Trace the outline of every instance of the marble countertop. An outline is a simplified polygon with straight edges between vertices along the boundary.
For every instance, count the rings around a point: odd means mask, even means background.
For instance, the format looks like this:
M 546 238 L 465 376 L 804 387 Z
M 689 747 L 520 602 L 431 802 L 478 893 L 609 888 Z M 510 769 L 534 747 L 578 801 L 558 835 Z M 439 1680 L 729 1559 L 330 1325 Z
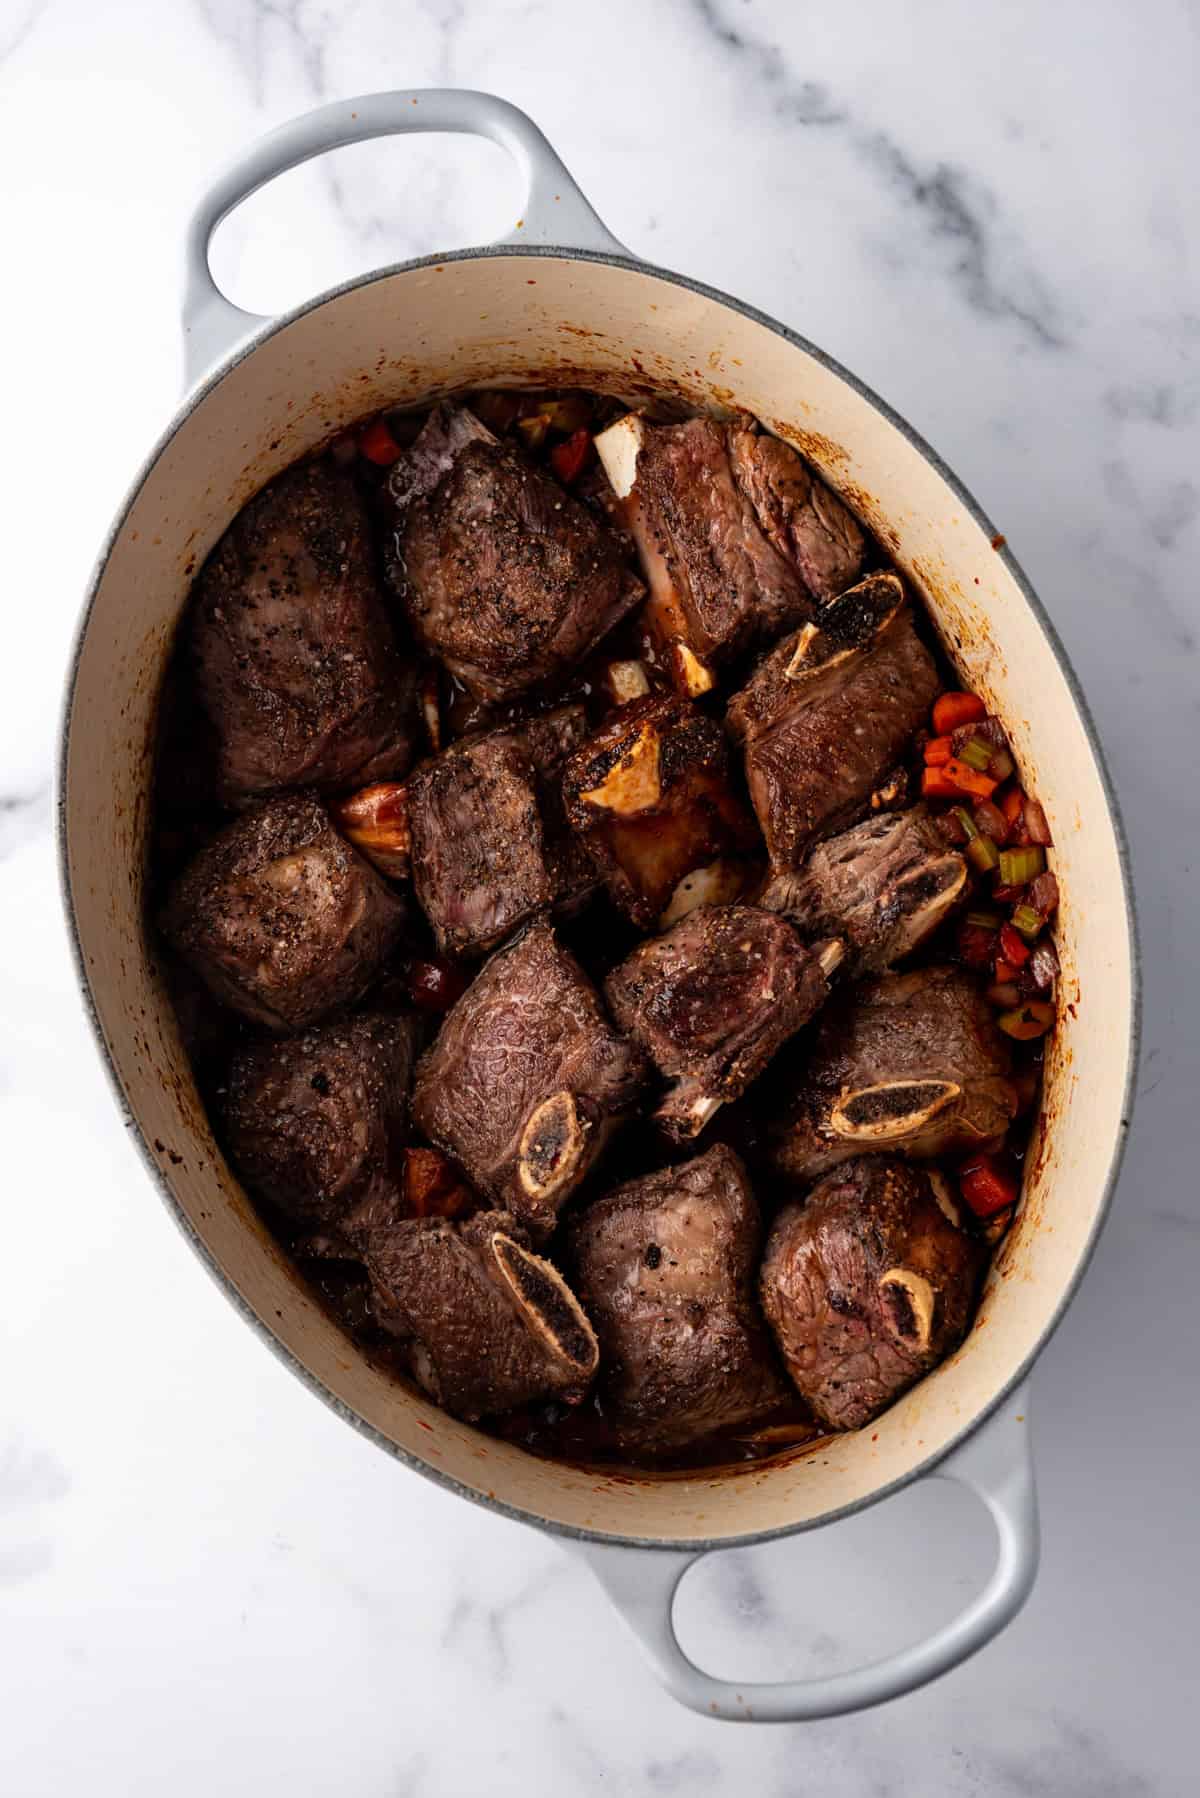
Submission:
M 1196 1187 L 1198 727 L 1200 318 L 1194 186 L 1200 159 L 1200 18 L 1183 0 L 887 4 L 887 0 L 616 0 L 592 11 L 539 0 L 178 1 L 5 0 L 0 7 L 0 140 L 5 179 L 5 653 L 0 662 L 0 1109 L 7 1162 L 0 1312 L 0 1789 L 18 1798 L 324 1794 L 860 1794 L 1174 1795 L 1194 1791 L 1200 1450 L 1195 1419 L 1200 1210 Z M 613 230 L 636 251 L 740 294 L 823 345 L 880 391 L 934 443 L 1003 528 L 1057 623 L 1096 711 L 1133 838 L 1146 960 L 1146 1041 L 1135 1129 L 1113 1217 L 1086 1283 L 1033 1380 L 1045 1561 L 1032 1602 L 996 1646 L 934 1687 L 878 1712 L 815 1726 L 734 1730 L 681 1712 L 657 1690 L 587 1572 L 542 1536 L 464 1504 L 393 1464 L 312 1400 L 245 1328 L 181 1242 L 126 1141 L 81 1019 L 55 894 L 49 799 L 59 681 L 82 587 L 113 507 L 178 395 L 177 281 L 182 217 L 213 168 L 269 124 L 339 94 L 435 83 L 491 87 L 536 117 Z M 989 1531 L 967 1499 L 933 1485 L 818 1535 L 708 1562 L 683 1596 L 684 1640 L 718 1672 L 756 1678 L 848 1664 L 949 1613 L 986 1573 Z M 415 141 L 358 148 L 287 177 L 223 228 L 214 260 L 234 299 L 267 311 L 384 259 L 485 239 L 508 225 L 516 192 L 505 160 L 490 145 Z

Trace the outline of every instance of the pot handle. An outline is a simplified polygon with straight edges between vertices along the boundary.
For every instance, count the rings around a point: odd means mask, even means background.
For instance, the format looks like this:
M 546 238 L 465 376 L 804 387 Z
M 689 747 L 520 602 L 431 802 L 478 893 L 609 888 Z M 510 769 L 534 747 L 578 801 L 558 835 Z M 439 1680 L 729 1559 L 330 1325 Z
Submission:
M 1033 1586 L 1039 1559 L 1039 1528 L 1028 1429 L 1028 1390 L 1024 1387 L 963 1446 L 935 1468 L 929 1477 L 955 1480 L 980 1497 L 992 1516 L 999 1542 L 998 1562 L 985 1589 L 962 1613 L 929 1637 L 871 1665 L 828 1677 L 772 1683 L 731 1683 L 705 1674 L 682 1651 L 673 1626 L 674 1601 L 683 1575 L 709 1551 L 657 1551 L 593 1541 L 574 1543 L 636 1636 L 667 1691 L 679 1702 L 702 1714 L 733 1721 L 788 1722 L 816 1720 L 870 1707 L 916 1689 L 960 1664 L 994 1638 L 1020 1610 Z
M 497 243 L 549 245 L 621 255 L 628 253 L 603 224 L 541 131 L 525 113 L 501 98 L 478 90 L 429 89 L 375 93 L 328 104 L 279 126 L 252 145 L 214 181 L 193 212 L 186 236 L 183 322 L 187 381 L 189 385 L 234 344 L 267 321 L 230 303 L 215 285 L 209 265 L 209 244 L 216 227 L 240 203 L 279 174 L 329 150 L 383 136 L 405 133 L 442 132 L 482 135 L 504 147 L 518 164 L 526 189 L 522 214 L 514 230 Z

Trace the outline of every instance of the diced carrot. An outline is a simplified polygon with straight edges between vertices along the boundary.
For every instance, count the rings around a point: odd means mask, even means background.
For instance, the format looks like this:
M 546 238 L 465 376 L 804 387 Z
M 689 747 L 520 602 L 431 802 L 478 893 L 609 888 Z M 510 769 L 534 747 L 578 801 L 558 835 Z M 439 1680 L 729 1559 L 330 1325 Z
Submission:
M 986 707 L 981 699 L 971 693 L 963 691 L 953 691 L 942 694 L 935 702 L 932 711 L 932 721 L 935 732 L 939 735 L 948 734 L 958 727 L 983 719 L 987 714 Z
M 1017 966 L 1004 959 L 1002 956 L 998 956 L 995 965 L 995 980 L 997 984 L 1006 984 L 1015 981 L 1018 971 Z
M 1014 1204 L 1019 1196 L 1019 1180 L 1014 1171 L 996 1156 L 980 1155 L 965 1165 L 959 1172 L 960 1188 L 964 1200 L 977 1217 L 986 1218 Z
M 592 449 L 592 435 L 587 429 L 579 429 L 572 433 L 568 438 L 551 449 L 549 459 L 555 474 L 562 483 L 569 486 L 579 477 L 587 463 Z
M 1005 923 L 1001 928 L 999 933 L 1000 951 L 1005 962 L 1019 969 L 1030 957 L 1031 949 L 1011 924 Z
M 923 796 L 939 798 L 958 798 L 962 796 L 958 787 L 948 777 L 944 768 L 927 766 L 922 773 L 921 789 Z
M 952 738 L 948 735 L 932 738 L 925 744 L 924 753 L 925 765 L 934 766 L 944 765 L 952 756 Z
M 939 771 L 949 780 L 960 793 L 981 799 L 989 799 L 998 784 L 993 778 L 972 768 L 952 756 Z
M 386 421 L 381 417 L 373 420 L 363 431 L 359 440 L 359 446 L 362 454 L 375 464 L 384 467 L 390 466 L 400 457 L 401 449 Z

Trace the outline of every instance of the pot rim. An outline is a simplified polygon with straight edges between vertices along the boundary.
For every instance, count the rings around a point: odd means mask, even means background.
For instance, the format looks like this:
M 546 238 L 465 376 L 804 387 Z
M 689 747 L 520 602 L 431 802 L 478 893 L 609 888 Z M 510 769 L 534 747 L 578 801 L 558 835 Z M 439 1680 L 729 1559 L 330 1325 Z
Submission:
M 347 1405 L 261 1319 L 218 1262 L 181 1207 L 129 1101 L 103 1031 L 80 940 L 68 858 L 67 771 L 76 683 L 86 635 L 109 558 L 136 500 L 169 443 L 203 401 L 229 373 L 270 338 L 333 299 L 393 276 L 456 262 L 514 257 L 555 259 L 610 266 L 680 287 L 764 327 L 841 379 L 893 426 L 936 472 L 976 524 L 992 539 L 998 535 L 990 518 L 957 476 L 906 419 L 835 358 L 758 308 L 708 284 L 632 256 L 565 246 L 499 243 L 406 259 L 350 278 L 269 319 L 239 341 L 192 386 L 140 466 L 117 511 L 94 563 L 72 640 L 59 716 L 54 803 L 57 868 L 70 950 L 87 1017 L 112 1093 L 130 1137 L 177 1226 L 236 1309 L 285 1366 L 341 1419 L 396 1460 L 458 1496 L 501 1516 L 564 1539 L 655 1551 L 679 1550 L 695 1554 L 743 1548 L 820 1528 L 866 1510 L 927 1476 L 969 1441 L 1021 1386 L 1061 1323 L 1089 1267 L 1112 1204 L 1128 1141 L 1140 1056 L 1142 1028 L 1142 959 L 1128 839 L 1116 791 L 1089 705 L 1056 628 L 1027 576 L 1003 537 L 997 551 L 1048 642 L 1069 691 L 1097 768 L 1118 854 L 1131 979 L 1130 1026 L 1120 1124 L 1099 1204 L 1080 1258 L 1035 1346 L 992 1400 L 941 1448 L 877 1490 L 809 1519 L 734 1535 L 679 1539 L 627 1535 L 547 1519 L 472 1488 L 401 1447 Z

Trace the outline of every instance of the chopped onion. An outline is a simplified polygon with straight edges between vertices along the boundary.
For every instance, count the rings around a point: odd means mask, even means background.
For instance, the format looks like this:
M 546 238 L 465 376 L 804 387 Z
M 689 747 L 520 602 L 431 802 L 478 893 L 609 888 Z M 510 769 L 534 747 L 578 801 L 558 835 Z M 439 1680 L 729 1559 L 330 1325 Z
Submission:
M 1008 825 L 1000 808 L 991 800 L 979 800 L 974 809 L 974 822 L 979 832 L 990 838 L 998 844 L 1004 843 L 1008 834 Z
M 1023 819 L 1025 830 L 1032 844 L 1042 846 L 1051 846 L 1053 841 L 1044 810 L 1039 801 L 1026 795 L 1023 808 Z
M 1059 959 L 1052 941 L 1048 937 L 1041 939 L 1035 946 L 1028 962 L 1028 973 L 1039 989 L 1045 990 L 1052 987 L 1060 971 Z
M 1037 912 L 1043 921 L 1052 915 L 1059 903 L 1059 891 L 1057 879 L 1053 873 L 1047 870 L 1035 878 L 1030 886 L 1027 898 L 1029 903 Z

